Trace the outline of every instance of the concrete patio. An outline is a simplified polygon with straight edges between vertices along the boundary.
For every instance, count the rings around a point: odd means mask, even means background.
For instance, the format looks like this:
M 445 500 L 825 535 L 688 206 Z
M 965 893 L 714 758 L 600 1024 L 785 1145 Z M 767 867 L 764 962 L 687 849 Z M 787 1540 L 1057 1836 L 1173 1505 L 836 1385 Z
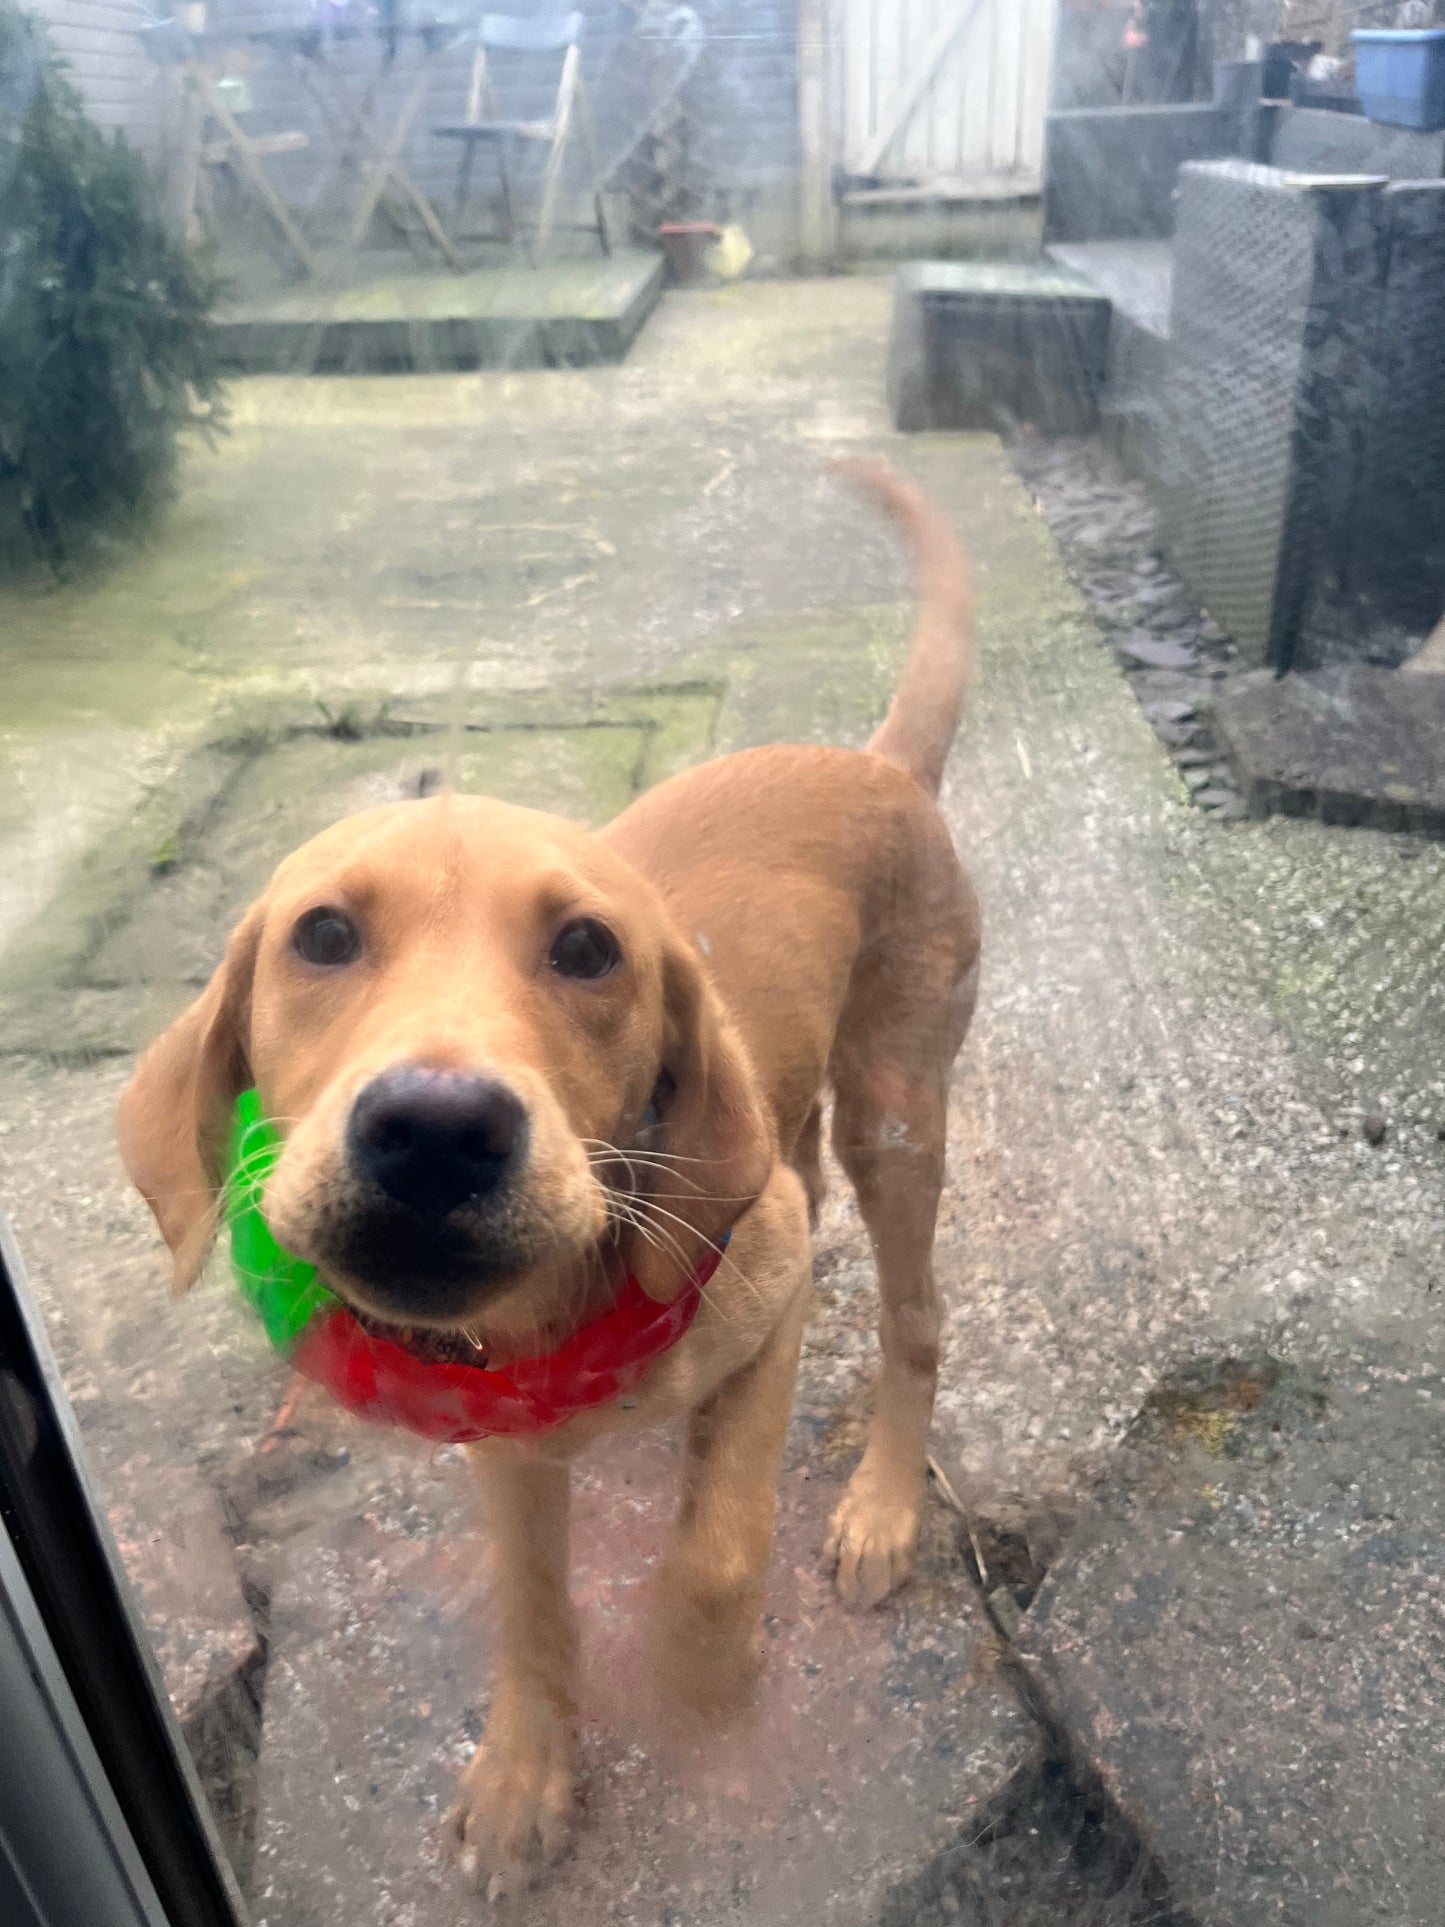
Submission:
M 1193 810 L 996 439 L 892 434 L 882 399 L 888 286 L 845 278 L 667 297 L 623 364 L 579 370 L 237 383 L 230 439 L 193 457 L 164 539 L 97 582 L 8 594 L 0 612 L 0 1141 L 5 1195 L 93 1454 L 142 1580 L 166 1531 L 137 1495 L 167 1480 L 217 1588 L 170 1659 L 197 1733 L 250 1653 L 261 1706 L 220 1792 L 258 1924 L 441 1927 L 480 1910 L 438 1849 L 435 1824 L 485 1709 L 485 1564 L 460 1459 L 362 1429 L 308 1396 L 261 1450 L 289 1386 L 217 1270 L 188 1300 L 169 1301 L 150 1223 L 119 1177 L 108 1122 L 129 1054 L 204 977 L 235 910 L 272 859 L 328 815 L 416 787 L 462 721 L 461 781 L 599 820 L 667 768 L 751 741 L 862 740 L 886 698 L 907 630 L 909 580 L 887 533 L 822 477 L 830 454 L 876 448 L 911 469 L 955 511 L 981 572 L 982 663 L 943 802 L 985 904 L 985 976 L 978 1020 L 959 1069 L 939 1259 L 950 1341 L 934 1453 L 971 1526 L 937 1504 L 923 1580 L 874 1616 L 845 1620 L 816 1574 L 829 1493 L 855 1448 L 872 1355 L 872 1267 L 852 1203 L 836 1184 L 823 1219 L 769 1626 L 775 1656 L 758 1722 L 708 1761 L 677 1760 L 635 1705 L 630 1583 L 656 1544 L 671 1442 L 589 1471 L 580 1537 L 592 1674 L 587 1805 L 576 1856 L 528 1920 L 870 1922 L 928 1865 L 946 1868 L 908 1917 L 969 1920 L 946 1857 L 1011 1781 L 1060 1744 L 1103 1782 L 1196 1920 L 1427 1923 L 1442 1876 L 1439 1719 L 1391 1756 L 1404 1717 L 1373 1669 L 1437 1686 L 1445 1664 L 1438 1464 L 1421 1442 L 1445 1353 L 1438 1282 L 1445 1185 L 1445 1019 L 1437 953 L 1445 906 L 1445 848 L 1422 840 L 1288 819 L 1219 823 Z M 1174 1428 L 1133 1421 L 1183 1366 L 1233 1357 L 1278 1359 L 1325 1401 L 1258 1459 L 1226 1400 Z M 1296 1653 L 1220 1629 L 1321 1618 L 1302 1602 L 1345 1534 L 1328 1629 L 1251 1743 L 1317 1762 L 1310 1786 L 1256 1757 L 1245 1801 L 1221 1729 Z M 1131 1577 L 1131 1544 L 1151 1548 L 1142 1645 L 1113 1626 L 1107 1667 L 1075 1668 L 1081 1626 L 1099 1632 Z M 1298 1499 L 1302 1536 L 1257 1597 L 1247 1527 L 1330 1480 L 1336 1514 Z M 1173 1533 L 1205 1485 L 1228 1497 L 1200 1601 Z M 1050 1570 L 1010 1652 L 982 1602 L 1016 1583 L 1018 1609 Z M 1376 1808 L 1352 1791 L 1393 1756 L 1391 1839 L 1375 1854 Z M 1131 1770 L 1128 1733 L 1143 1723 L 1158 1740 L 1148 1775 Z M 174 1645 L 179 1623 L 163 1575 L 148 1599 Z

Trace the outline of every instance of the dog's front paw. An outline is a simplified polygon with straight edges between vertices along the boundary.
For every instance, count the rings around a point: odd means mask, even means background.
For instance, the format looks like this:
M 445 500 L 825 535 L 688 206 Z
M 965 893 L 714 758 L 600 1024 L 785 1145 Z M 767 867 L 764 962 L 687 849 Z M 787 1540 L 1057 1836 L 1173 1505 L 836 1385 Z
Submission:
M 574 1740 L 570 1723 L 552 1710 L 533 1707 L 523 1714 L 494 1713 L 486 1734 L 463 1774 L 460 1795 L 446 1821 L 448 1837 L 465 1875 L 494 1902 L 521 1892 L 565 1850 L 570 1836 L 574 1801 Z
M 920 1526 L 920 1508 L 918 1495 L 870 1475 L 866 1464 L 859 1466 L 833 1516 L 824 1556 L 833 1573 L 842 1604 L 850 1608 L 875 1607 L 906 1580 L 912 1571 Z

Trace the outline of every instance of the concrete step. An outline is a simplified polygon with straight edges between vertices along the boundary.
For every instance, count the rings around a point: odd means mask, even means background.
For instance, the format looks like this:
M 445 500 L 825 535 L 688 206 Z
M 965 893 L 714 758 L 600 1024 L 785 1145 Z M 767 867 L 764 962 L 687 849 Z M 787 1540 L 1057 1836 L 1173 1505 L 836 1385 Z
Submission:
M 1445 836 L 1445 677 L 1353 665 L 1262 681 L 1231 694 L 1214 708 L 1214 724 L 1253 814 L 1314 815 L 1324 821 Z
M 897 277 L 887 379 L 888 397 L 896 427 L 904 430 L 978 428 L 1007 429 L 1022 419 L 1054 433 L 1084 433 L 1093 425 L 1104 374 L 1110 311 L 1108 299 L 1080 275 L 1043 263 L 975 262 L 922 262 L 903 268 Z
M 429 372 L 492 367 L 584 366 L 621 359 L 662 294 L 665 268 L 660 254 L 628 250 L 607 259 L 559 259 L 534 269 L 523 261 L 499 262 L 464 274 L 400 271 L 362 279 L 353 285 L 331 286 L 313 282 L 221 309 L 216 316 L 220 356 L 226 366 L 245 372 L 317 373 Z
M 1066 270 L 1083 278 L 1110 300 L 1116 322 L 1122 320 L 1162 339 L 1168 338 L 1172 291 L 1173 249 L 1169 240 L 1107 240 L 1052 244 L 1047 250 L 1048 257 Z

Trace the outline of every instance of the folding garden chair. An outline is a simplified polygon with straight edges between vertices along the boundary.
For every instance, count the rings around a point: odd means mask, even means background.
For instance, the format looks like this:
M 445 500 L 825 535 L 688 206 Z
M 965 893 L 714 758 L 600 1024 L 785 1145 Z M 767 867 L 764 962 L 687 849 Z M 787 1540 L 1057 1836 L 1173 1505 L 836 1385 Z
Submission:
M 582 78 L 580 44 L 584 16 L 574 12 L 549 18 L 527 19 L 487 13 L 478 21 L 464 123 L 437 127 L 437 136 L 461 142 L 454 223 L 456 236 L 470 191 L 477 149 L 490 143 L 497 154 L 504 240 L 513 240 L 517 230 L 511 175 L 512 143 L 545 144 L 547 152 L 532 260 L 539 265 L 550 245 L 567 146 L 576 121 L 588 164 L 596 231 L 604 254 L 611 253 L 599 177 L 590 106 Z M 499 117 L 491 67 L 492 58 L 557 56 L 563 57 L 553 109 L 547 119 L 508 119 Z
M 187 104 L 187 124 L 177 181 L 173 186 L 174 214 L 183 232 L 190 234 L 197 218 L 198 204 L 210 202 L 205 170 L 228 167 L 267 213 L 307 275 L 316 273 L 317 262 L 312 250 L 262 165 L 265 158 L 306 148 L 310 138 L 302 131 L 253 136 L 241 126 L 228 102 L 215 63 L 206 59 L 200 44 L 172 17 L 140 27 L 141 42 L 152 59 L 180 74 Z M 208 140 L 207 131 L 213 123 L 219 132 Z

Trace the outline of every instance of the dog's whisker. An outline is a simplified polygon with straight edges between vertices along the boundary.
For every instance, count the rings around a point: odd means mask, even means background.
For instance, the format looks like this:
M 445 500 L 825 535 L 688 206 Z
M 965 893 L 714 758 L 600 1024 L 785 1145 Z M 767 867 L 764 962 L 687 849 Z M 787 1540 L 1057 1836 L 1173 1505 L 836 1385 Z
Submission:
M 722 1191 L 700 1191 L 695 1186 L 689 1192 L 677 1196 L 675 1201 L 685 1205 L 694 1202 L 701 1204 L 750 1204 L 755 1201 L 755 1195 L 741 1191 L 726 1193 Z M 648 1193 L 639 1189 L 629 1194 L 633 1197 L 647 1197 Z
M 657 1205 L 654 1200 L 642 1198 L 636 1201 L 644 1210 L 671 1220 L 700 1241 L 716 1256 L 719 1266 L 726 1265 L 735 1280 L 759 1302 L 763 1303 L 763 1296 L 727 1252 L 725 1248 L 706 1238 L 685 1220 Z M 689 1272 L 694 1268 L 694 1261 L 676 1235 L 654 1221 L 649 1228 L 659 1236 L 667 1240 L 667 1248 Z M 709 1303 L 714 1303 L 705 1285 L 702 1290 Z
M 663 1226 L 651 1223 L 643 1216 L 639 1207 L 643 1201 L 613 1193 L 606 1199 L 618 1222 L 634 1230 L 654 1249 L 677 1258 L 687 1266 L 687 1256 L 679 1241 Z
M 643 1170 L 656 1170 L 670 1176 L 663 1168 L 650 1166 L 646 1160 L 617 1155 L 589 1155 L 589 1163 L 593 1169 L 606 1171 L 615 1170 L 625 1171 L 629 1182 L 636 1184 L 636 1172 Z
M 670 1163 L 663 1154 L 621 1147 L 604 1140 L 580 1139 L 591 1163 L 617 1163 L 630 1168 L 634 1166 L 648 1166 L 665 1171 L 671 1171 Z
M 644 1155 L 666 1160 L 671 1163 L 683 1163 L 716 1165 L 728 1161 L 720 1158 L 702 1158 L 680 1154 L 653 1147 L 649 1147 Z M 578 1140 L 585 1145 L 594 1145 L 622 1156 L 633 1155 L 606 1141 L 583 1137 Z
M 669 1210 L 650 1197 L 640 1195 L 636 1201 L 644 1210 L 676 1224 L 696 1238 L 721 1261 L 725 1255 L 725 1247 L 702 1235 L 692 1224 L 678 1214 Z
M 623 1165 L 631 1172 L 633 1167 L 655 1169 L 663 1175 L 687 1183 L 691 1194 L 700 1202 L 748 1204 L 754 1202 L 753 1194 L 719 1194 L 706 1191 L 648 1154 L 626 1152 L 608 1145 L 601 1154 L 587 1153 L 589 1164 L 595 1172 L 615 1164 Z M 586 1144 L 597 1140 L 580 1140 Z
M 656 1249 L 664 1249 L 653 1229 L 631 1206 L 629 1202 L 619 1197 L 610 1201 L 609 1208 L 615 1222 L 634 1230 Z
M 654 1248 L 672 1257 L 689 1273 L 695 1268 L 693 1257 L 676 1234 L 656 1220 L 665 1219 L 701 1241 L 731 1273 L 741 1286 L 761 1303 L 762 1295 L 720 1245 L 704 1237 L 686 1220 L 643 1192 L 622 1194 L 598 1177 L 599 1188 L 611 1216 L 634 1230 Z M 708 1201 L 751 1203 L 752 1198 L 718 1199 Z M 704 1286 L 704 1295 L 710 1304 L 714 1302 Z M 648 1218 L 646 1224 L 639 1219 L 643 1214 Z M 608 1145 L 606 1150 L 615 1151 L 616 1147 Z M 583 1140 L 594 1144 L 603 1141 Z
M 634 1223 L 637 1201 L 634 1194 L 622 1192 L 598 1179 L 599 1189 L 610 1216 L 615 1216 L 629 1223 Z

